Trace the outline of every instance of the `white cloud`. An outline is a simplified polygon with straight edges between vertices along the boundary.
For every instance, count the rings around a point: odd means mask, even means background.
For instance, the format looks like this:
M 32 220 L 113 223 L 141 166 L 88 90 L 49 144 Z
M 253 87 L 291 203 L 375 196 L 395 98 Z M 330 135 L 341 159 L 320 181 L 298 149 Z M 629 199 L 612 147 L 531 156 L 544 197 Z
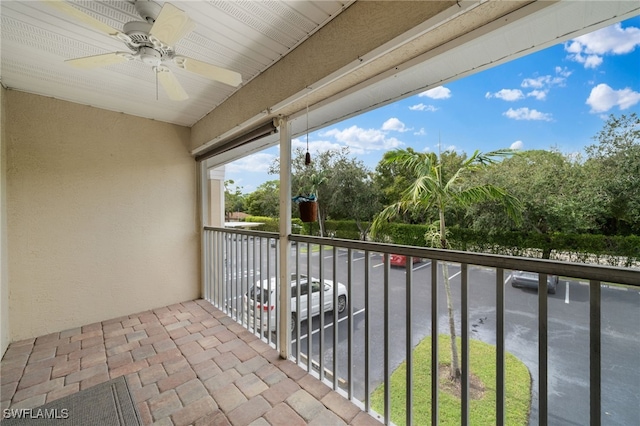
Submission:
M 522 81 L 521 86 L 521 87 L 526 88 L 534 88 L 538 89 L 544 87 L 545 83 L 550 77 L 551 76 L 541 76 L 543 77 L 531 78 L 527 78 Z
M 496 98 L 506 101 L 512 102 L 528 98 L 533 98 L 537 100 L 545 100 L 551 88 L 558 86 L 559 87 L 565 86 L 567 78 L 573 73 L 565 67 L 556 66 L 554 70 L 556 75 L 546 75 L 528 78 L 523 79 L 520 86 L 529 90 L 525 92 L 519 89 L 502 89 L 494 93 L 488 91 L 485 95 L 485 99 Z
M 520 140 L 513 142 L 510 147 L 510 149 L 516 150 L 520 150 L 523 149 L 524 145 L 525 144 L 521 141 Z
M 536 110 L 523 107 L 515 110 L 511 108 L 507 111 L 503 113 L 506 117 L 517 120 L 533 120 L 552 121 L 551 114 L 547 113 L 543 113 Z
M 545 100 L 548 92 L 548 90 L 541 90 L 535 89 L 537 90 L 532 90 L 531 92 L 527 93 L 527 97 L 533 97 L 538 100 Z
M 392 131 L 405 132 L 413 129 L 407 128 L 404 123 L 397 118 L 393 117 L 383 123 L 382 128 L 382 130 L 387 131 Z
M 310 139 L 309 144 L 309 152 L 313 154 L 332 150 L 338 150 L 342 148 L 342 145 L 334 142 L 323 140 L 317 140 L 311 141 Z M 306 137 L 304 138 L 298 138 L 292 139 L 292 149 L 300 148 L 306 151 L 307 148 Z
M 599 113 L 608 111 L 616 106 L 621 110 L 626 109 L 639 103 L 640 101 L 640 93 L 636 92 L 629 88 L 619 90 L 615 90 L 606 84 L 599 84 L 591 90 L 591 93 L 585 103 L 591 107 L 591 113 Z
M 485 96 L 488 99 L 493 97 L 507 101 L 516 101 L 524 98 L 524 95 L 522 91 L 518 89 L 502 89 L 497 92 L 493 93 L 487 92 Z
M 426 130 L 424 128 L 420 128 L 420 130 L 418 131 L 413 133 L 414 135 L 419 136 L 423 136 L 427 134 Z
M 565 67 L 566 68 L 559 67 L 561 66 L 556 66 L 555 69 L 556 74 L 566 78 L 570 76 L 572 73 L 573 72 L 569 70 Z
M 447 99 L 451 97 L 451 90 L 443 86 L 438 87 L 434 88 L 421 93 L 417 96 L 422 97 L 428 97 L 432 99 Z
M 387 137 L 387 133 L 381 130 L 375 129 L 364 129 L 354 125 L 343 130 L 335 129 L 331 129 L 323 133 L 322 136 L 329 136 L 333 137 L 340 143 L 344 144 L 349 147 L 350 151 L 355 154 L 361 154 L 372 151 L 393 149 L 403 145 L 403 142 L 393 137 Z
M 273 154 L 265 153 L 255 153 L 232 162 L 225 165 L 225 172 L 235 173 L 238 172 L 251 172 L 264 173 L 268 171 L 269 167 L 277 156 Z
M 415 105 L 409 106 L 409 109 L 413 111 L 423 111 L 434 112 L 440 109 L 432 105 L 426 105 L 422 103 L 420 103 Z
M 582 64 L 586 68 L 597 68 L 603 61 L 603 56 L 608 55 L 620 55 L 630 53 L 638 46 L 640 46 L 640 28 L 632 27 L 622 28 L 621 23 L 616 24 L 571 40 L 564 45 L 566 51 L 569 59 Z
M 439 144 L 434 147 L 440 152 L 455 152 L 459 149 L 454 145 L 443 145 Z M 425 151 L 429 151 L 429 149 L 425 149 Z

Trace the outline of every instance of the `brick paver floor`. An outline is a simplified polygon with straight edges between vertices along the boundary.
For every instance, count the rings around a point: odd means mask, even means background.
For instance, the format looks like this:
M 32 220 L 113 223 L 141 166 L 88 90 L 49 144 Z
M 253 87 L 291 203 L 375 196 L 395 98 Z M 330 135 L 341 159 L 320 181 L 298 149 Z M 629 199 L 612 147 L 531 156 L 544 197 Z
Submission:
M 0 408 L 32 408 L 120 376 L 125 375 L 145 424 L 172 425 L 295 425 L 299 424 L 330 425 L 380 425 L 378 421 L 289 360 L 283 360 L 275 350 L 204 300 L 196 300 L 12 343 L 0 363 Z

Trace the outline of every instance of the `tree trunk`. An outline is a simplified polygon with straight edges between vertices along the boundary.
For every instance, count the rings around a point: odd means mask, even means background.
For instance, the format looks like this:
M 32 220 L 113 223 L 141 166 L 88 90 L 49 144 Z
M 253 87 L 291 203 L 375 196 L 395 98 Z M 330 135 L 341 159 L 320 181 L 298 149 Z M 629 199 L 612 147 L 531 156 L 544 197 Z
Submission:
M 449 275 L 448 266 L 446 262 L 443 262 L 443 275 L 446 293 L 449 327 L 450 337 L 451 359 L 451 367 L 450 376 L 452 380 L 458 381 L 461 377 L 461 373 L 459 365 L 459 359 L 456 341 L 456 334 L 454 312 L 452 300 Z M 444 210 L 440 208 L 440 230 L 441 246 L 444 250 L 448 248 L 446 237 L 446 231 L 444 214 Z
M 456 341 L 456 334 L 454 314 L 451 292 L 448 268 L 447 263 L 443 263 L 443 274 L 446 292 L 449 327 L 450 336 L 451 358 L 451 369 L 450 376 L 452 380 L 459 380 L 461 376 L 461 373 L 459 365 L 459 358 Z
M 325 234 L 325 226 L 324 228 L 325 222 L 325 209 L 318 202 L 318 216 L 319 232 L 319 236 L 324 238 Z

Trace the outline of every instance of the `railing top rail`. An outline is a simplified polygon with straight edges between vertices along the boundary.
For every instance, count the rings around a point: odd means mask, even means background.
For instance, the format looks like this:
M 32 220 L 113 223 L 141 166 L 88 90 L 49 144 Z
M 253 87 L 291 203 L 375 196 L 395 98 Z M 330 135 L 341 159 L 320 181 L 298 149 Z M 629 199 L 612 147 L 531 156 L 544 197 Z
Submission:
M 390 244 L 384 243 L 298 235 L 289 235 L 291 241 L 337 246 L 344 248 L 391 254 L 395 254 L 432 259 L 449 262 L 461 263 L 513 270 L 522 270 L 541 273 L 623 284 L 640 287 L 640 269 L 636 269 L 601 265 L 593 265 L 553 260 L 529 258 L 494 254 L 478 253 Z
M 215 227 L 205 226 L 204 229 L 206 231 L 211 231 L 224 232 L 233 234 L 237 234 L 267 238 L 279 238 L 279 234 L 275 232 L 270 232 L 254 230 L 249 230 L 245 229 L 235 228 Z

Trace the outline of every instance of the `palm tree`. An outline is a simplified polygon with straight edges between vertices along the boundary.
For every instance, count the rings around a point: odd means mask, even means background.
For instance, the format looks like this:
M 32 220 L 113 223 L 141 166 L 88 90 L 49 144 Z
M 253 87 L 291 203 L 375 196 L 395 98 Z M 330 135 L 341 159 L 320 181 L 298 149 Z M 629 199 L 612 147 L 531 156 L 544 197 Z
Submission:
M 424 236 L 428 242 L 435 235 L 441 249 L 449 249 L 446 235 L 445 212 L 448 207 L 465 206 L 491 200 L 500 202 L 504 207 L 507 215 L 517 223 L 521 220 L 521 202 L 502 189 L 489 184 L 474 184 L 465 179 L 473 172 L 496 162 L 500 159 L 514 154 L 514 150 L 506 149 L 485 153 L 476 151 L 455 170 L 450 171 L 451 177 L 447 177 L 441 156 L 431 153 L 421 153 L 404 149 L 392 151 L 385 156 L 383 162 L 401 167 L 412 173 L 415 178 L 403 192 L 399 201 L 387 207 L 375 217 L 372 227 L 372 234 L 379 232 L 385 223 L 410 211 L 422 210 L 426 212 L 433 209 L 437 211 L 439 220 L 431 224 L 434 232 Z M 454 380 L 459 380 L 461 374 L 457 349 L 454 316 L 447 263 L 443 263 L 443 274 L 447 300 L 452 360 L 450 377 Z

